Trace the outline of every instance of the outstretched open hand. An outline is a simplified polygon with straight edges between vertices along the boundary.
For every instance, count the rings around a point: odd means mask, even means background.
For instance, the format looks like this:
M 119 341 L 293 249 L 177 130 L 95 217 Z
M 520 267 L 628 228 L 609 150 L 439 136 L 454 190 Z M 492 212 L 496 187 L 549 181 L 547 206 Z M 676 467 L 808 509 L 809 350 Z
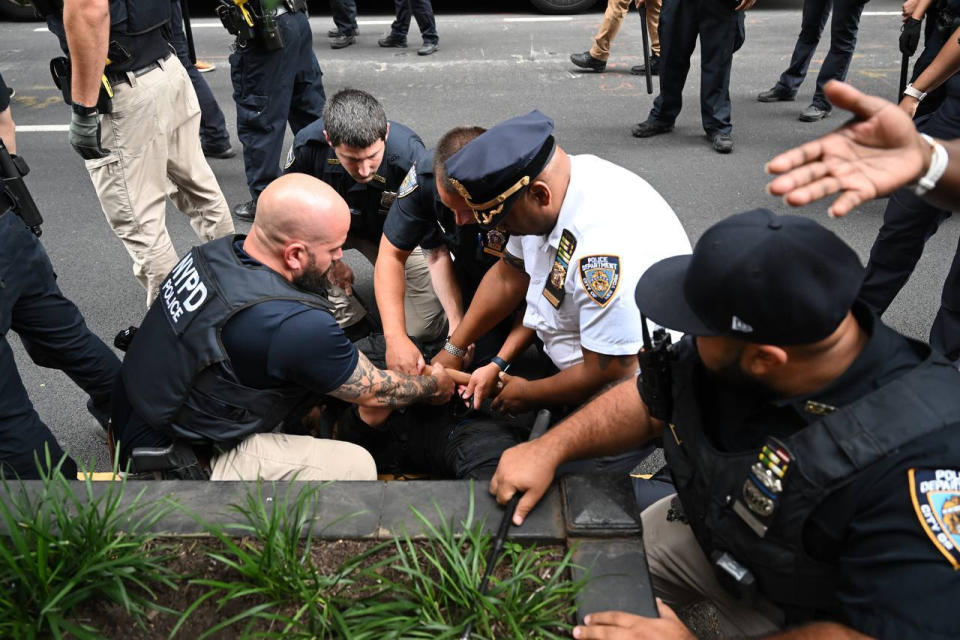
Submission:
M 792 206 L 802 206 L 836 193 L 840 193 L 827 212 L 833 217 L 843 216 L 865 201 L 890 194 L 894 190 L 916 181 L 927 171 L 932 149 L 919 135 L 910 117 L 896 105 L 881 98 L 867 95 L 847 84 L 831 80 L 825 87 L 826 95 L 833 105 L 853 112 L 855 118 L 830 134 L 790 150 L 772 159 L 765 167 L 769 174 L 781 174 L 767 185 L 771 194 L 783 196 L 785 201 Z

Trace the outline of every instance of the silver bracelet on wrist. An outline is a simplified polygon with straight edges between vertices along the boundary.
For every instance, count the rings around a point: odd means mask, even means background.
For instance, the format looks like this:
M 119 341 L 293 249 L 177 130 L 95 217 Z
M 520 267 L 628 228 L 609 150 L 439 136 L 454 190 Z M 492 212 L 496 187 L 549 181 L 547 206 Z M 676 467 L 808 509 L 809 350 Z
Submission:
M 458 358 L 462 359 L 466 357 L 467 351 L 453 344 L 448 338 L 443 346 L 443 350 Z

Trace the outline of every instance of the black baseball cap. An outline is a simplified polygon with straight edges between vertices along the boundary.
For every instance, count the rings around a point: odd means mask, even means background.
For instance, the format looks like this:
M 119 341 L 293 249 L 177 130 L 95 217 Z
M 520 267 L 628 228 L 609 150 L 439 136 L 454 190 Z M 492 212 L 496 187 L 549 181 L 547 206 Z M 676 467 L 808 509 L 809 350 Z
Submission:
M 541 173 L 552 157 L 555 147 L 553 135 L 554 121 L 537 109 L 524 115 L 511 118 L 492 127 L 471 141 L 446 161 L 444 168 L 449 180 L 474 213 L 479 225 L 484 228 L 494 228 L 501 222 L 525 187 Z
M 856 253 L 837 236 L 813 220 L 798 216 L 780 216 L 767 209 L 756 209 L 726 218 L 708 229 L 696 244 L 692 254 L 671 257 L 652 265 L 639 280 L 636 290 L 636 301 L 641 313 L 662 326 L 697 336 L 725 336 L 757 343 L 789 346 L 817 342 L 834 332 L 851 308 L 859 292 L 864 270 Z

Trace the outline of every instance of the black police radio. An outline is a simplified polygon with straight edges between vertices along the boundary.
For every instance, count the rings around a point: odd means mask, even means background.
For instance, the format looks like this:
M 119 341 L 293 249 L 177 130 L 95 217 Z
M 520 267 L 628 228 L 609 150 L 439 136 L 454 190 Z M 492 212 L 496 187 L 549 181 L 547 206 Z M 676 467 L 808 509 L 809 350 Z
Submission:
M 22 178 L 29 173 L 29 168 L 23 157 L 11 155 L 2 140 L 0 140 L 0 214 L 12 209 L 38 238 L 42 232 L 41 227 L 43 219 Z
M 672 396 L 670 362 L 671 356 L 669 349 L 672 342 L 670 334 L 664 328 L 658 328 L 654 331 L 652 341 L 648 330 L 646 317 L 641 313 L 641 323 L 643 346 L 638 355 L 641 374 L 641 383 L 643 400 L 651 416 L 662 421 L 670 421 L 672 414 Z

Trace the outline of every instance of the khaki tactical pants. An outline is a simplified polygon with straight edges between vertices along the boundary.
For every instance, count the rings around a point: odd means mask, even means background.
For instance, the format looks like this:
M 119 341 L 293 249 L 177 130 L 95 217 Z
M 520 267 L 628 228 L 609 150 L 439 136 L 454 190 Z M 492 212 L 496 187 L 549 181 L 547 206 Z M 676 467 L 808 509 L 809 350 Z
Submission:
M 110 151 L 108 157 L 84 161 L 108 222 L 132 259 L 134 274 L 147 291 L 146 300 L 148 307 L 157 295 L 162 280 L 179 259 L 165 225 L 167 182 L 176 187 L 170 196 L 177 208 L 189 217 L 191 226 L 203 243 L 234 232 L 234 227 L 226 201 L 202 151 L 199 133 L 200 111 L 196 95 L 186 71 L 175 55 L 159 62 L 160 67 L 138 76 L 128 72 L 129 82 L 114 82 L 113 111 L 101 119 L 102 146 Z
M 405 288 L 404 303 L 406 330 L 408 335 L 424 342 L 432 342 L 445 336 L 447 326 L 444 311 L 433 288 L 428 266 L 422 250 L 418 247 L 412 251 L 405 264 Z M 361 320 L 367 312 L 354 297 L 347 296 L 342 288 L 330 286 L 328 290 L 328 299 L 334 306 L 334 315 L 339 325 L 343 328 L 349 327 Z M 375 264 L 376 255 L 369 259 Z M 374 300 L 366 303 L 373 304 Z
M 624 20 L 630 11 L 633 0 L 608 0 L 602 23 L 594 39 L 594 43 L 589 52 L 590 56 L 599 60 L 606 61 L 609 57 L 611 44 L 616 37 Z M 650 43 L 652 54 L 660 56 L 660 44 L 658 29 L 662 0 L 646 0 L 647 25 L 650 37 Z
M 271 433 L 251 435 L 229 452 L 216 457 L 211 462 L 211 480 L 273 480 L 284 481 L 377 480 L 375 463 L 370 453 L 361 447 L 352 443 L 301 436 Z
M 660 499 L 641 513 L 644 545 L 655 594 L 674 609 L 705 600 L 710 601 L 720 612 L 721 637 L 764 637 L 779 630 L 779 626 L 759 610 L 767 611 L 776 616 L 779 610 L 769 601 L 762 600 L 751 607 L 736 600 L 720 585 L 708 560 L 695 538 L 689 525 L 678 520 L 668 521 L 667 516 L 673 495 Z

